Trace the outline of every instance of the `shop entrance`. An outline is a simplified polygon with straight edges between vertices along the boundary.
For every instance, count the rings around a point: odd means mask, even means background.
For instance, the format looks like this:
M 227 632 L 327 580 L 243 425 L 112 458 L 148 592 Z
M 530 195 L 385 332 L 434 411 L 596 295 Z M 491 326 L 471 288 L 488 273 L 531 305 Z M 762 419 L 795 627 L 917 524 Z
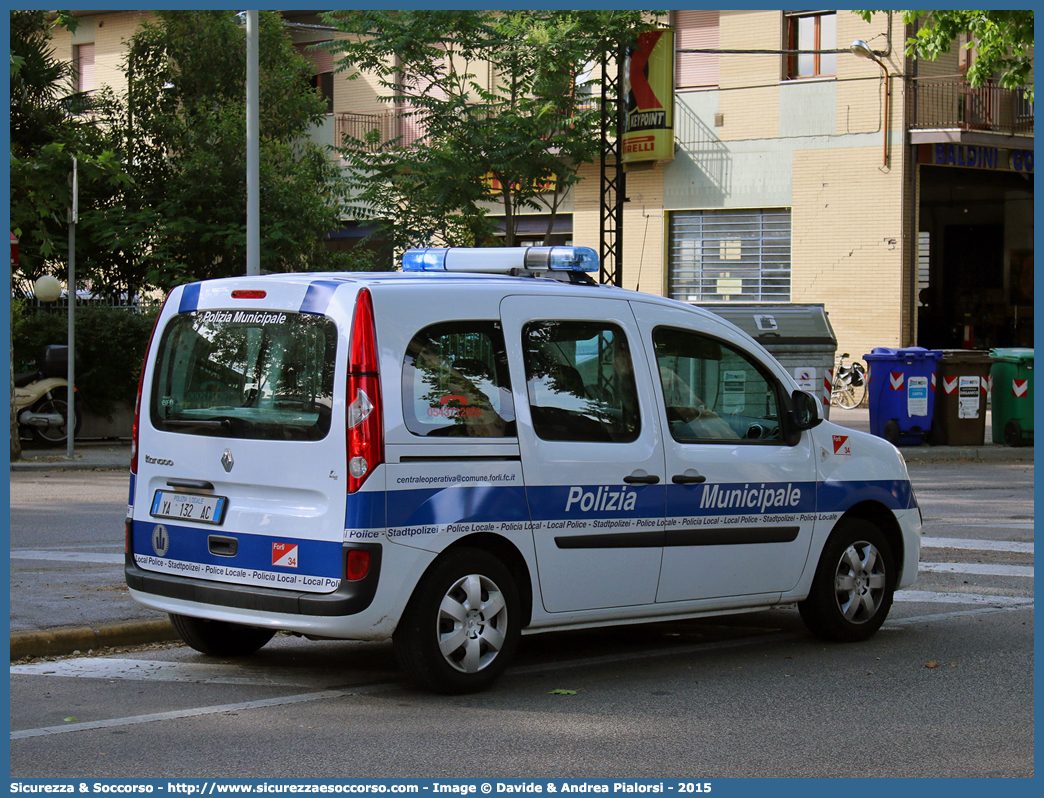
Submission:
M 922 165 L 920 179 L 920 229 L 917 345 L 935 349 L 987 349 L 995 347 L 1033 346 L 1033 174 Z

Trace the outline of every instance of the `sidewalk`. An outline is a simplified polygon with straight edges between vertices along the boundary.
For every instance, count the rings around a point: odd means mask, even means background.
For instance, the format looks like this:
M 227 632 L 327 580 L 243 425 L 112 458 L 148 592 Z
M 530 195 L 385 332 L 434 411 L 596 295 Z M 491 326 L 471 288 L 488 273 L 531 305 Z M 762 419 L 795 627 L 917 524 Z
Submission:
M 77 650 L 84 652 L 107 646 L 127 646 L 178 639 L 167 618 L 136 606 L 133 612 L 129 609 L 123 612 L 127 616 L 116 622 L 82 625 L 83 613 L 64 619 L 58 617 L 41 629 L 12 632 L 10 638 L 11 660 L 29 656 L 65 655 Z M 27 449 L 23 451 L 23 460 L 10 465 L 12 472 L 101 470 L 129 471 L 131 446 L 127 439 L 113 440 L 76 442 L 73 461 L 68 460 L 64 449 Z M 987 414 L 987 443 L 973 447 L 909 446 L 900 448 L 904 456 L 910 462 L 950 460 L 991 461 L 1033 461 L 1033 447 L 1010 447 L 990 442 L 990 418 Z M 869 432 L 869 412 L 865 409 L 847 410 L 832 408 L 830 421 L 853 430 Z M 88 617 L 120 617 L 119 607 L 114 614 L 112 593 L 93 592 L 84 600 L 105 602 L 104 612 L 100 604 L 94 613 L 87 609 Z M 100 576 L 109 586 L 107 590 L 124 590 L 122 567 L 109 566 Z M 69 569 L 71 562 L 41 563 L 43 569 Z

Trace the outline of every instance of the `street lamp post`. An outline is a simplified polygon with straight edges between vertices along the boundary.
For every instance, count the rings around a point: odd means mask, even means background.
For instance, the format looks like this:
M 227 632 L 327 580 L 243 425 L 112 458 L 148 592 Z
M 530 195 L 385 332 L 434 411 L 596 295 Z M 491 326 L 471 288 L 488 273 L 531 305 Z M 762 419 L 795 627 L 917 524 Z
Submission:
M 883 165 L 887 168 L 889 162 L 888 153 L 889 100 L 890 96 L 890 80 L 887 68 L 867 43 L 861 40 L 855 40 L 850 47 L 851 52 L 858 57 L 866 58 L 875 62 L 881 67 L 884 73 L 884 99 L 882 125 L 883 135 Z

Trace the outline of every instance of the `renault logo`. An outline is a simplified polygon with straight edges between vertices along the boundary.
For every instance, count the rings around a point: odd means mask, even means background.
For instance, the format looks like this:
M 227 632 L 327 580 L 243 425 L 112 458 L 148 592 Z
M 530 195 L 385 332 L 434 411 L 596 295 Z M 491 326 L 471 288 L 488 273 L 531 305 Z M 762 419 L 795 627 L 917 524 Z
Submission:
M 223 467 L 226 472 L 231 472 L 234 465 L 234 460 L 230 450 L 226 449 L 223 454 L 220 461 Z

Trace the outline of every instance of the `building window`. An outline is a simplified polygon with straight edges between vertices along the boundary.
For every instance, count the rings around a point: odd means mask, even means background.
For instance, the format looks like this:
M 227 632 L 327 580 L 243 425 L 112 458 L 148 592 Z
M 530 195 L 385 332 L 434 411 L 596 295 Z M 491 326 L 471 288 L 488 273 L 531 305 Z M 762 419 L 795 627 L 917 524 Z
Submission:
M 73 57 L 76 76 L 76 87 L 79 92 L 92 92 L 95 88 L 95 43 L 77 45 L 73 46 Z
M 669 297 L 683 301 L 698 303 L 767 301 L 772 302 L 789 302 L 791 277 L 791 212 L 784 210 L 752 210 L 748 211 L 681 211 L 671 213 L 669 229 Z
M 791 50 L 810 51 L 833 50 L 837 49 L 837 19 L 835 11 L 785 11 L 786 37 L 786 49 Z M 836 75 L 837 53 L 802 52 L 788 54 L 786 58 L 786 78 L 793 79 Z
M 325 47 L 330 42 L 312 42 L 295 44 L 299 54 L 309 61 L 312 67 L 311 85 L 327 103 L 327 113 L 333 113 L 334 105 L 334 53 Z
M 333 79 L 333 72 L 323 72 L 313 76 L 311 82 L 312 86 L 326 102 L 326 113 L 333 113 L 334 102 Z
M 719 82 L 719 55 L 715 53 L 685 53 L 680 51 L 684 49 L 717 49 L 719 45 L 719 10 L 676 10 L 671 12 L 676 32 L 676 54 L 675 79 L 677 88 L 694 88 L 717 87 Z

